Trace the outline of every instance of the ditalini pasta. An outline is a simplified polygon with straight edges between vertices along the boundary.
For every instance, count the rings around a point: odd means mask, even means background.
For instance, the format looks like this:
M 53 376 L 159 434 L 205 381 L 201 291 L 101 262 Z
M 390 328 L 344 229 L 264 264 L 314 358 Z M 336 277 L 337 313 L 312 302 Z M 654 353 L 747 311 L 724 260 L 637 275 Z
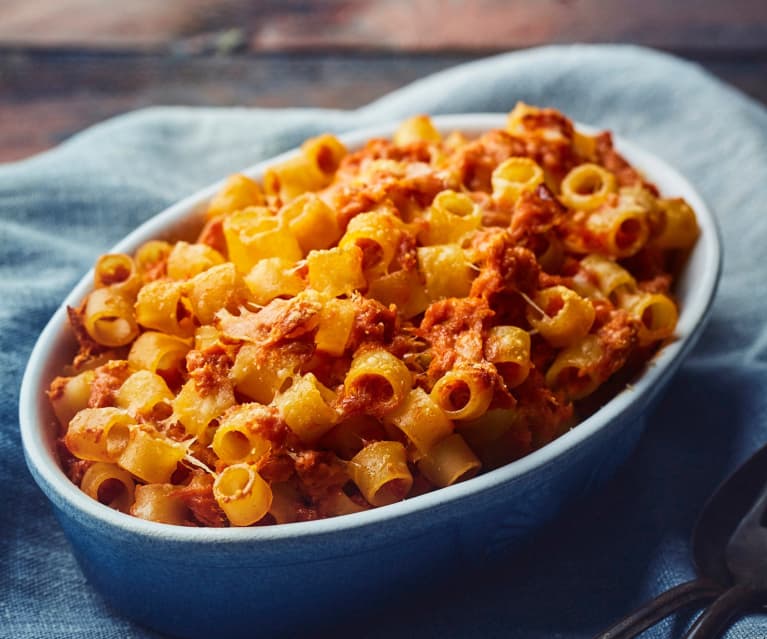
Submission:
M 519 458 L 557 438 L 623 388 L 666 340 L 673 339 L 678 311 L 672 292 L 673 275 L 699 234 L 694 211 L 680 198 L 666 198 L 614 150 L 609 132 L 586 136 L 558 111 L 517 104 L 504 127 L 470 138 L 458 131 L 443 136 L 425 114 L 404 122 L 390 140 L 374 139 L 352 152 L 331 134 L 309 139 L 294 157 L 269 168 L 260 182 L 238 173 L 210 201 L 196 242 L 150 240 L 132 255 L 106 254 L 96 262 L 93 291 L 68 316 L 80 349 L 72 363 L 50 384 L 49 397 L 60 427 L 61 461 L 68 475 L 87 495 L 116 510 L 159 523 L 196 526 L 241 526 L 280 524 L 358 512 L 450 485 Z

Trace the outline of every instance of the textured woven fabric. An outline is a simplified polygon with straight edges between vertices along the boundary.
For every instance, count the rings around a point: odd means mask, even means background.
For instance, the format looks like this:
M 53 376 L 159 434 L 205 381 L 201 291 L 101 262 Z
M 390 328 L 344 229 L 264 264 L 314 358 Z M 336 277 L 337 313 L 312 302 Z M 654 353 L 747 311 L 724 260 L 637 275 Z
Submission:
M 440 590 L 436 603 L 374 613 L 362 636 L 387 637 L 402 633 L 422 637 L 587 638 L 646 599 L 693 575 L 688 539 L 697 514 L 715 485 L 767 437 L 767 265 L 767 110 L 695 66 L 653 51 L 623 46 L 573 46 L 544 48 L 494 57 L 438 73 L 355 111 L 155 108 L 119 117 L 85 131 L 55 149 L 22 163 L 0 166 L 0 470 L 3 504 L 0 516 L 0 638 L 68 638 L 157 637 L 110 611 L 84 580 L 44 498 L 24 467 L 17 418 L 18 387 L 33 342 L 61 300 L 97 257 L 131 229 L 167 205 L 226 174 L 294 146 L 309 135 L 327 131 L 338 132 L 423 112 L 440 113 L 508 111 L 517 100 L 559 108 L 578 120 L 614 130 L 678 167 L 699 189 L 719 217 L 725 244 L 725 271 L 709 327 L 652 416 L 637 451 L 609 485 L 566 512 L 519 553 L 502 562 L 486 580 Z M 753 615 L 733 626 L 727 639 L 767 636 L 767 616 Z M 691 617 L 680 615 L 657 627 L 647 637 L 677 637 Z

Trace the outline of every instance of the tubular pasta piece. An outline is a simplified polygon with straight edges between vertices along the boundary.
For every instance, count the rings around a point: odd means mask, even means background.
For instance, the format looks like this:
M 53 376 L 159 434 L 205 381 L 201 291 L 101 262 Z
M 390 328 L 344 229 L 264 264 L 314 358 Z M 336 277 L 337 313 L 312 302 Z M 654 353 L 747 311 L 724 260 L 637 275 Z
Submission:
M 399 270 L 371 280 L 368 287 L 367 296 L 377 300 L 387 307 L 393 303 L 397 308 L 397 312 L 405 319 L 409 319 L 424 312 L 429 305 L 429 301 L 423 281 L 417 271 L 411 270 Z
M 343 295 L 350 295 L 354 290 L 363 289 L 366 285 L 366 280 L 363 274 L 362 250 L 357 246 L 352 246 L 346 249 L 338 247 L 326 250 L 318 250 L 312 251 L 307 255 L 308 278 L 309 286 L 329 297 L 335 297 Z
M 186 445 L 166 438 L 154 431 L 138 426 L 130 426 L 127 441 L 124 448 L 116 461 L 118 465 L 143 481 L 149 483 L 167 483 L 188 450 Z
M 419 236 L 424 245 L 433 245 L 459 243 L 469 233 L 476 230 L 480 227 L 482 219 L 481 211 L 474 201 L 465 194 L 446 189 L 436 195 L 426 215 L 427 227 Z
M 123 346 L 133 341 L 139 333 L 132 303 L 123 293 L 110 287 L 95 289 L 88 297 L 85 308 L 84 325 L 91 338 L 99 344 L 111 347 Z
M 314 340 L 318 350 L 338 358 L 344 353 L 349 342 L 356 315 L 353 302 L 348 299 L 329 298 L 324 304 L 319 313 L 318 328 Z
M 216 419 L 235 403 L 234 395 L 229 384 L 222 384 L 215 387 L 212 392 L 202 396 L 196 388 L 194 380 L 191 379 L 184 384 L 172 403 L 174 417 L 182 424 L 186 432 L 192 436 L 201 436 L 212 420 Z
M 261 356 L 263 352 L 260 346 L 245 343 L 238 352 L 230 374 L 235 384 L 237 391 L 254 400 L 263 404 L 269 404 L 287 381 L 292 378 L 302 359 L 298 353 L 272 350 L 267 350 L 265 358 Z
M 663 249 L 688 249 L 693 246 L 700 232 L 694 212 L 688 204 L 681 198 L 672 198 L 668 199 L 658 199 L 657 203 L 661 213 L 662 224 L 660 232 L 653 237 L 651 242 L 652 246 Z
M 145 369 L 151 372 L 174 371 L 180 370 L 191 345 L 190 340 L 156 331 L 145 331 L 134 341 L 128 356 L 128 362 L 133 369 Z
M 645 346 L 668 338 L 673 335 L 678 319 L 678 312 L 675 304 L 668 296 L 658 293 L 649 293 L 641 291 L 621 293 L 618 297 L 618 303 L 620 307 L 625 308 L 633 319 L 637 320 L 638 326 L 638 334 L 640 346 Z
M 140 370 L 130 375 L 116 392 L 115 399 L 117 406 L 128 411 L 132 414 L 150 415 L 157 406 L 163 404 L 167 406 L 170 413 L 170 403 L 174 398 L 165 381 L 161 376 L 146 370 Z
M 253 300 L 256 304 L 265 305 L 277 297 L 287 297 L 296 295 L 306 287 L 305 281 L 296 273 L 296 264 L 284 258 L 276 257 L 263 259 L 256 263 L 244 279 L 245 283 L 250 291 Z
M 603 296 L 610 299 L 618 290 L 634 290 L 636 286 L 636 279 L 625 269 L 612 260 L 599 254 L 591 254 L 584 257 L 580 263 L 581 270 L 575 279 L 575 283 L 579 290 L 588 297 Z
M 560 351 L 546 373 L 545 379 L 548 386 L 561 391 L 568 397 L 572 399 L 580 399 L 592 393 L 603 382 L 598 371 L 598 366 L 603 356 L 603 351 L 596 335 L 587 335 L 570 346 Z
M 428 454 L 421 458 L 418 463 L 418 469 L 433 485 L 440 487 L 445 487 L 472 477 L 480 470 L 482 464 L 460 434 L 455 433 L 450 435 L 432 447 Z
M 341 250 L 346 250 L 356 247 L 361 251 L 362 269 L 367 273 L 378 275 L 386 273 L 398 247 L 402 233 L 402 221 L 387 210 L 383 209 L 359 214 L 351 219 L 344 234 L 339 241 L 338 245 Z
M 331 134 L 322 134 L 322 135 L 308 139 L 301 145 L 301 153 L 312 168 L 312 172 L 323 176 L 322 186 L 329 184 L 337 170 L 342 160 L 348 151 L 343 143 L 335 136 Z
M 72 377 L 59 377 L 54 380 L 48 394 L 55 416 L 61 426 L 65 428 L 77 412 L 87 407 L 91 392 L 91 386 L 95 375 L 93 370 L 87 370 Z
M 139 274 L 145 282 L 157 279 L 165 274 L 165 269 L 168 257 L 173 246 L 168 242 L 160 240 L 150 240 L 139 247 L 134 256 L 134 261 Z
M 393 141 L 395 145 L 402 146 L 416 142 L 424 142 L 437 143 L 442 140 L 442 136 L 434 126 L 430 117 L 426 114 L 422 114 L 411 117 L 400 124 L 393 136 Z
M 265 192 L 269 203 L 278 207 L 290 202 L 307 191 L 319 190 L 328 184 L 332 178 L 332 174 L 326 174 L 321 168 L 318 155 L 309 156 L 303 153 L 268 168 L 265 172 L 263 180 Z
M 645 245 L 649 236 L 649 230 L 645 211 L 638 209 L 605 207 L 594 212 L 587 218 L 586 229 L 595 236 L 600 238 L 609 255 L 617 257 L 627 257 L 636 253 Z
M 217 476 L 213 486 L 214 498 L 226 515 L 232 525 L 237 526 L 248 526 L 260 520 L 270 509 L 273 497 L 271 489 L 253 466 L 246 464 L 236 464 L 226 468 Z
M 135 306 L 136 318 L 139 324 L 146 328 L 182 337 L 190 337 L 195 330 L 190 303 L 184 292 L 184 286 L 183 282 L 161 280 L 147 283 L 139 292 Z
M 364 448 L 349 462 L 348 469 L 350 476 L 368 502 L 374 506 L 381 506 L 401 501 L 409 491 L 412 485 L 413 479 L 407 464 L 407 458 L 405 448 L 401 443 L 392 441 L 380 441 L 368 445 Z
M 224 219 L 223 228 L 229 259 L 241 273 L 248 273 L 259 260 L 271 257 L 280 257 L 294 262 L 302 258 L 303 254 L 298 242 L 282 219 L 274 215 L 271 210 L 265 207 L 250 207 L 233 213 Z
M 117 292 L 129 300 L 134 300 L 142 284 L 141 278 L 134 261 L 129 255 L 121 254 L 106 254 L 99 258 L 94 268 L 94 288 L 103 288 L 108 287 Z
M 585 210 L 593 210 L 605 203 L 609 195 L 618 189 L 614 175 L 599 165 L 591 163 L 585 163 L 574 168 L 566 175 L 561 184 L 561 200 L 571 208 Z
M 594 322 L 595 312 L 593 305 L 572 290 L 564 286 L 555 286 L 538 291 L 534 297 L 534 302 L 546 314 L 542 315 L 536 308 L 531 306 L 527 307 L 527 318 L 531 325 L 535 329 L 553 346 L 561 348 L 569 345 L 586 335 Z
M 135 500 L 130 510 L 131 515 L 147 520 L 161 523 L 179 525 L 188 525 L 191 515 L 188 508 L 182 499 L 174 494 L 178 491 L 178 487 L 172 484 L 151 484 L 135 486 Z
M 454 420 L 475 419 L 487 411 L 493 396 L 494 381 L 482 367 L 469 365 L 461 365 L 448 372 L 437 381 L 432 390 L 430 396 L 448 418 Z
M 484 355 L 488 361 L 494 363 L 502 374 L 508 388 L 512 388 L 522 383 L 528 376 L 531 366 L 531 345 L 529 332 L 515 326 L 494 326 L 488 332 L 484 344 Z
M 198 243 L 192 244 L 179 240 L 173 247 L 168 256 L 166 269 L 168 277 L 175 280 L 185 280 L 193 277 L 217 265 L 223 264 L 225 260 L 219 252 L 207 245 Z
M 315 193 L 305 193 L 290 202 L 279 211 L 279 215 L 286 223 L 290 231 L 296 238 L 304 255 L 312 250 L 327 249 L 336 243 L 341 236 L 341 230 L 338 223 L 336 212 Z
M 252 431 L 250 421 L 249 406 L 245 404 L 234 407 L 225 414 L 215 432 L 211 446 L 220 460 L 229 465 L 240 463 L 257 463 L 271 448 L 271 443 L 258 433 Z
M 213 322 L 217 313 L 222 309 L 234 311 L 247 302 L 251 296 L 245 282 L 232 263 L 224 263 L 212 267 L 200 273 L 187 282 L 186 290 L 191 310 L 195 318 L 202 324 L 209 324 Z
M 493 172 L 491 178 L 494 199 L 505 202 L 513 203 L 524 193 L 533 192 L 544 180 L 544 173 L 542 168 L 533 160 L 523 157 L 512 157 L 502 162 Z
M 112 407 L 86 408 L 78 412 L 70 422 L 64 440 L 66 446 L 71 453 L 80 459 L 93 461 L 112 462 L 121 454 L 127 441 L 130 428 L 135 424 L 135 420 L 127 411 Z
M 364 406 L 366 411 L 372 414 L 382 415 L 393 410 L 403 402 L 412 385 L 412 375 L 403 362 L 384 349 L 366 349 L 355 354 L 348 372 L 344 380 L 344 388 L 345 398 L 350 398 Z
M 135 481 L 129 473 L 112 463 L 96 462 L 89 467 L 84 474 L 80 484 L 81 489 L 92 498 L 111 508 L 125 513 L 129 512 L 134 501 L 134 493 Z
M 332 428 L 338 419 L 338 414 L 332 406 L 335 400 L 335 393 L 320 383 L 312 373 L 301 376 L 296 376 L 287 390 L 275 398 L 275 403 L 278 407 L 283 418 L 293 432 L 305 443 L 311 444 Z
M 419 247 L 417 251 L 419 268 L 425 279 L 425 288 L 428 298 L 431 302 L 450 297 L 466 297 L 469 293 L 473 276 L 471 264 L 464 250 L 457 244 L 446 244 L 433 246 Z
M 453 432 L 453 424 L 439 407 L 422 388 L 416 387 L 409 392 L 404 401 L 396 410 L 385 416 L 385 422 L 398 427 L 416 447 L 421 454 L 427 454 L 433 445 Z
M 227 215 L 239 210 L 252 206 L 256 206 L 264 204 L 263 194 L 257 182 L 241 174 L 234 174 L 228 178 L 222 187 L 213 197 L 208 206 L 206 214 L 207 219 L 219 216 Z

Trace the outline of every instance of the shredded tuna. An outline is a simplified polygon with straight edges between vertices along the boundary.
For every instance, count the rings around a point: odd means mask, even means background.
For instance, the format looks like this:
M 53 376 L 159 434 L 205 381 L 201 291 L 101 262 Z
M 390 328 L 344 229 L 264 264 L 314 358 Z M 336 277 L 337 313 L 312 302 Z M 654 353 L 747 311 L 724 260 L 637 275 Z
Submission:
M 105 407 L 114 405 L 114 394 L 122 385 L 131 373 L 128 362 L 124 360 L 113 360 L 99 367 L 94 370 L 94 378 L 91 384 L 91 390 L 88 403 L 88 407 L 93 408 Z
M 290 299 L 275 299 L 259 311 L 253 312 L 243 308 L 237 316 L 225 310 L 219 311 L 216 316 L 217 324 L 224 335 L 231 339 L 268 345 L 277 343 L 285 339 L 296 338 L 316 328 L 321 304 L 317 301 L 304 297 L 297 296 Z
M 196 523 L 203 526 L 214 527 L 228 527 L 228 520 L 213 496 L 213 478 L 201 471 L 194 471 L 192 479 L 188 485 L 180 487 L 171 493 L 172 497 L 179 498 L 189 510 Z

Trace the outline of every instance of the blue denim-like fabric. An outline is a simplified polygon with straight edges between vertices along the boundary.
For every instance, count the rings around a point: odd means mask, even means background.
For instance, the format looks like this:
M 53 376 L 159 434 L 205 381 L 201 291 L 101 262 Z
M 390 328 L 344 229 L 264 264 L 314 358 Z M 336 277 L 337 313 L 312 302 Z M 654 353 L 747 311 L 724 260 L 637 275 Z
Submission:
M 111 612 L 84 580 L 44 498 L 25 469 L 18 430 L 17 401 L 22 372 L 35 339 L 61 300 L 97 257 L 138 224 L 181 197 L 236 170 L 296 145 L 309 135 L 327 131 L 339 132 L 419 113 L 508 111 L 517 100 L 557 107 L 575 119 L 612 130 L 664 158 L 688 177 L 715 211 L 723 231 L 725 258 L 723 278 L 709 327 L 652 415 L 638 449 L 612 483 L 566 512 L 519 553 L 508 557 L 483 581 L 436 588 L 438 599 L 414 592 L 415 605 L 373 614 L 360 635 L 374 638 L 406 633 L 421 637 L 587 638 L 649 597 L 693 575 L 688 539 L 697 514 L 715 485 L 767 437 L 767 110 L 693 65 L 651 50 L 621 46 L 572 46 L 537 49 L 493 57 L 436 74 L 355 111 L 157 108 L 128 114 L 87 130 L 55 149 L 24 162 L 0 166 L 0 438 L 0 637 L 27 639 L 43 637 L 67 638 L 158 637 Z M 728 639 L 767 636 L 767 615 L 752 615 L 729 630 Z M 691 617 L 682 615 L 669 620 L 645 636 L 656 638 L 677 637 Z

